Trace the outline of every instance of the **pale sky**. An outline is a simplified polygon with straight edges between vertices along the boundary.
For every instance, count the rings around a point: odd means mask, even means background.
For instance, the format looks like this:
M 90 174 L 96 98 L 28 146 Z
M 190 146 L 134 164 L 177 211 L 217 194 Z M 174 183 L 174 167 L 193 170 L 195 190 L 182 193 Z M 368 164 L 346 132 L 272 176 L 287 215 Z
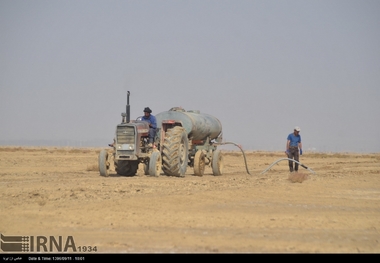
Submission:
M 127 90 L 131 92 L 130 102 L 132 120 L 141 115 L 144 107 L 151 107 L 153 115 L 177 106 L 210 114 L 222 121 L 224 140 L 241 144 L 245 150 L 285 150 L 287 135 L 300 125 L 304 154 L 311 151 L 330 152 L 380 152 L 380 0 L 230 0 L 137 0 L 133 1 L 91 0 L 0 0 L 0 145 L 32 144 L 48 144 L 80 142 L 82 146 L 104 146 L 111 141 L 127 102 Z

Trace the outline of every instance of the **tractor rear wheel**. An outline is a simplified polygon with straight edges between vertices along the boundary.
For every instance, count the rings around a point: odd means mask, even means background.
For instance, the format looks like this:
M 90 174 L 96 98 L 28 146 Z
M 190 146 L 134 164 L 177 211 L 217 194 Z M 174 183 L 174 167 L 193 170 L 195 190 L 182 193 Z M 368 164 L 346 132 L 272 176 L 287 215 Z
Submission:
M 116 162 L 115 163 L 115 169 L 117 173 L 117 174 L 125 176 L 132 176 L 136 174 L 138 167 L 138 162 L 136 161 L 118 161 Z
M 201 151 L 203 150 L 198 150 L 195 155 L 194 158 L 194 174 L 197 176 L 202 176 L 204 175 L 205 167 L 205 154 Z
M 185 176 L 186 171 L 188 163 L 188 147 L 189 149 L 187 134 L 184 128 L 179 126 L 175 126 L 167 131 L 165 135 L 164 141 L 162 147 L 162 158 L 163 162 L 162 169 L 166 175 L 172 176 L 183 177 Z
M 212 165 L 213 175 L 216 176 L 222 175 L 223 169 L 223 158 L 222 154 L 220 150 L 216 150 L 213 152 L 212 159 Z
M 104 149 L 102 149 L 99 154 L 98 161 L 99 171 L 101 176 L 109 177 L 109 170 L 110 164 L 108 158 L 108 152 Z

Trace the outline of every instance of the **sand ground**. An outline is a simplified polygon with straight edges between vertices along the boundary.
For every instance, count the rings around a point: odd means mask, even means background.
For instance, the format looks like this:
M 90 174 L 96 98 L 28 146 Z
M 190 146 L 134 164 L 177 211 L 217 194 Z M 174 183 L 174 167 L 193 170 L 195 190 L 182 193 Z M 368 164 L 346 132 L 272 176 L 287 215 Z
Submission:
M 296 182 L 291 180 L 286 161 L 280 162 L 263 174 L 264 170 L 277 160 L 285 157 L 283 152 L 246 152 L 249 174 L 247 173 L 242 152 L 224 151 L 224 172 L 222 176 L 213 176 L 211 168 L 207 166 L 204 177 L 195 177 L 190 166 L 184 178 L 169 177 L 162 175 L 158 177 L 145 177 L 142 166 L 135 177 L 118 176 L 114 173 L 109 177 L 101 177 L 96 169 L 99 148 L 0 147 L 0 232 L 5 236 L 21 235 L 30 236 L 73 236 L 76 247 L 95 247 L 98 253 L 118 252 L 203 253 L 253 252 L 258 253 L 298 252 L 315 253 L 380 253 L 380 154 L 348 154 L 304 153 L 300 160 L 316 174 L 300 167 L 299 174 L 308 180 Z

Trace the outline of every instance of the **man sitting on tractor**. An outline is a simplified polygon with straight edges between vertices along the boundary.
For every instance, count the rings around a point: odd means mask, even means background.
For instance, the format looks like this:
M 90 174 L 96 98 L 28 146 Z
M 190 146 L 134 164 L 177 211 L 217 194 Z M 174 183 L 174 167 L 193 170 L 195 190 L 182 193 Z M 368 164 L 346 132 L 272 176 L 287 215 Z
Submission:
M 152 111 L 149 107 L 145 107 L 143 113 L 144 111 L 144 116 L 142 117 L 142 121 L 145 121 L 149 123 L 149 143 L 148 147 L 153 147 L 154 138 L 156 134 L 157 123 L 156 122 L 156 117 L 150 113 L 152 113 Z

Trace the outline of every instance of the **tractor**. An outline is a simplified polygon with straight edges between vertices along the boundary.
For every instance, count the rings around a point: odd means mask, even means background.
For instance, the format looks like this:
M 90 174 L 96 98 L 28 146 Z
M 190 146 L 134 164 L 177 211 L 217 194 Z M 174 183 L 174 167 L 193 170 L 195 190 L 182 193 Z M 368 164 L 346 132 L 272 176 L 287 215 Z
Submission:
M 223 169 L 223 159 L 222 152 L 216 148 L 222 144 L 222 126 L 220 121 L 214 117 L 196 110 L 185 111 L 182 107 L 174 107 L 167 111 L 161 112 L 155 115 L 157 122 L 157 130 L 153 146 L 154 147 L 150 147 L 148 142 L 149 124 L 143 121 L 140 117 L 132 121 L 130 119 L 130 110 L 129 99 L 130 93 L 128 90 L 127 99 L 126 112 L 121 114 L 122 118 L 122 122 L 116 126 L 114 142 L 110 145 L 113 149 L 112 153 L 105 149 L 101 150 L 98 157 L 99 172 L 101 176 L 109 176 L 110 164 L 114 163 L 116 174 L 124 176 L 134 176 L 137 172 L 140 162 L 144 167 L 144 174 L 150 176 L 158 176 L 163 173 L 168 176 L 184 177 L 188 166 L 193 167 L 195 176 L 204 176 L 205 166 L 211 166 L 213 175 L 222 175 Z

